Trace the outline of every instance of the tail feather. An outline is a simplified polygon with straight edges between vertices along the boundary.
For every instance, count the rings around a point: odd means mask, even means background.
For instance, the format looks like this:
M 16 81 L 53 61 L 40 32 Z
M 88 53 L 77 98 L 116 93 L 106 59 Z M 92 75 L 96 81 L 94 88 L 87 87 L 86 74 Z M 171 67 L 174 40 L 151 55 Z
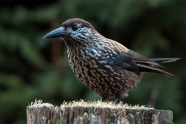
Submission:
M 157 73 L 170 77 L 168 76 L 173 76 L 173 75 L 165 71 L 155 68 L 151 66 L 141 65 L 143 64 L 137 64 L 138 67 L 140 71 L 147 72 Z
M 147 72 L 157 73 L 170 77 L 168 76 L 173 76 L 173 75 L 167 72 L 153 67 L 153 65 L 154 65 L 158 66 L 163 67 L 157 63 L 164 63 L 173 62 L 181 58 L 154 58 L 149 60 L 153 61 L 151 62 L 149 61 L 144 63 L 140 61 L 137 63 L 137 65 L 140 71 Z
M 155 66 L 164 67 L 162 66 L 156 62 L 152 61 L 141 61 L 137 60 L 139 61 L 134 61 L 138 64 L 141 64 L 146 65 Z
M 157 63 L 164 63 L 173 62 L 181 58 L 152 58 L 154 59 L 149 59 Z

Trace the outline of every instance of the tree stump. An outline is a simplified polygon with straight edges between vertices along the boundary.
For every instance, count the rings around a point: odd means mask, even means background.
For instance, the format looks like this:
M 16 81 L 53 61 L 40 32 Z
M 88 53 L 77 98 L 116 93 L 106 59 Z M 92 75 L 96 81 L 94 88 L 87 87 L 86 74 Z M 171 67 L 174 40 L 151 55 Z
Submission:
M 27 124 L 173 124 L 173 112 L 169 110 L 159 110 L 142 106 L 128 106 L 130 105 L 120 103 L 113 105 L 112 102 L 103 102 L 99 101 L 91 102 L 84 102 L 83 100 L 70 102 L 69 103 L 65 102 L 59 107 L 53 105 L 49 103 L 44 103 L 40 100 L 32 103 L 30 104 L 32 105 L 27 106 Z

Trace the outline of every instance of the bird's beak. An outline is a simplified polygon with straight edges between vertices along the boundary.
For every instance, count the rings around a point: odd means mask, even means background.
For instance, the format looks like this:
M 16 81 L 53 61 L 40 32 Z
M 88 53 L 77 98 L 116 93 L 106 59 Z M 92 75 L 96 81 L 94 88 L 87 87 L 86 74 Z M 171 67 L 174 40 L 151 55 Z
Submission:
M 44 39 L 49 38 L 54 38 L 61 37 L 68 36 L 69 33 L 66 31 L 64 31 L 64 27 L 59 27 L 61 28 L 58 28 L 48 33 L 43 37 Z

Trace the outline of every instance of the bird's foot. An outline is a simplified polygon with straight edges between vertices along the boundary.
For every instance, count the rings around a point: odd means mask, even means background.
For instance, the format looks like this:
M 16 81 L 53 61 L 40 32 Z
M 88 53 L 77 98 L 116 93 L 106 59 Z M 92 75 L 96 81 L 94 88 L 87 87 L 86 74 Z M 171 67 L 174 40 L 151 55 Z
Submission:
M 107 99 L 105 97 L 101 97 L 101 101 L 103 102 Z
M 119 99 L 116 98 L 113 102 L 113 104 L 116 104 L 117 103 Z

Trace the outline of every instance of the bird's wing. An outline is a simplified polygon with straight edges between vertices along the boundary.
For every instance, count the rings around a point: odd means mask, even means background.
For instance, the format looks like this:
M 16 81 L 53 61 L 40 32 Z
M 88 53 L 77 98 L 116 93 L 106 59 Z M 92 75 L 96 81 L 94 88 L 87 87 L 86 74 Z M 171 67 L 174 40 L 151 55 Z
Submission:
M 159 69 L 153 67 L 153 65 L 160 66 L 162 66 L 155 62 L 154 62 L 146 57 L 142 55 L 131 50 L 126 51 L 128 52 L 117 52 L 117 54 L 111 56 L 112 59 L 109 59 L 110 62 L 116 66 L 125 68 L 126 69 L 131 71 L 142 72 L 148 72 L 159 73 L 167 76 L 171 75 L 173 75 L 169 73 Z

